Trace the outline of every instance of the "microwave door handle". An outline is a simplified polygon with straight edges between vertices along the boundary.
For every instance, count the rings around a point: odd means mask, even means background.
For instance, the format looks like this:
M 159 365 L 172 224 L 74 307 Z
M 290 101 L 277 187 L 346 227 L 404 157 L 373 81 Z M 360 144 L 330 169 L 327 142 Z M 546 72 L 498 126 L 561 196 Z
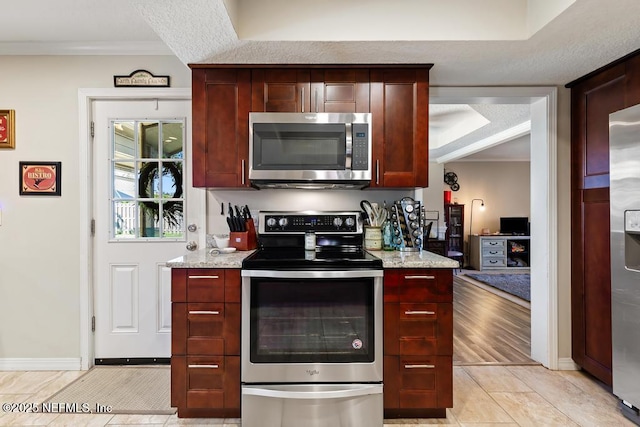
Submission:
M 346 123 L 345 126 L 346 145 L 345 168 L 347 170 L 351 170 L 352 166 L 352 152 L 353 148 L 352 129 L 352 123 Z

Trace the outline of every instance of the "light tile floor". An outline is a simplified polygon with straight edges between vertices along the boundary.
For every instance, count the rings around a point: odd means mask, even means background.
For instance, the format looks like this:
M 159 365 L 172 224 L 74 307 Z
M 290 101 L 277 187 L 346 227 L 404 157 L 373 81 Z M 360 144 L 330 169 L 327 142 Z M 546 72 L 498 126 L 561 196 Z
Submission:
M 433 424 L 441 426 L 476 427 L 545 426 L 635 426 L 618 412 L 616 397 L 585 374 L 575 371 L 551 371 L 539 366 L 455 366 L 454 371 L 454 408 L 447 410 L 447 417 L 443 419 L 419 419 L 385 420 L 385 427 L 410 427 Z M 7 412 L 1 411 L 0 416 L 0 426 L 172 426 L 176 425 L 234 427 L 241 425 L 239 419 L 180 419 L 173 415 L 52 414 Z M 0 403 L 40 403 L 85 372 L 36 371 L 19 372 L 0 372 Z

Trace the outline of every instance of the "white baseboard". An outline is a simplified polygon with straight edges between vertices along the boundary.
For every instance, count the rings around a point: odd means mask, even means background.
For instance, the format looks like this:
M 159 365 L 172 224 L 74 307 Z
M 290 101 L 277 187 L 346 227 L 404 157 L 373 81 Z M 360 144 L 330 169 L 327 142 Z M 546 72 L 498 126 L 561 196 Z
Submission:
M 559 358 L 558 361 L 558 370 L 581 370 L 580 366 L 575 363 L 572 358 Z
M 46 370 L 57 371 L 74 371 L 81 370 L 81 358 L 0 358 L 0 371 L 42 371 Z

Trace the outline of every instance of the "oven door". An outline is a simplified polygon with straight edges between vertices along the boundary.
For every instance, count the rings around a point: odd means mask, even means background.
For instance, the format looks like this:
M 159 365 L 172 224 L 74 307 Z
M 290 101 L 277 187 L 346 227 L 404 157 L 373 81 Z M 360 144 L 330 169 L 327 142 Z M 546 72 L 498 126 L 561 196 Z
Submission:
M 383 323 L 382 300 L 382 270 L 300 271 L 242 270 L 242 320 L 241 373 L 243 383 L 327 383 L 382 382 L 382 327 Z

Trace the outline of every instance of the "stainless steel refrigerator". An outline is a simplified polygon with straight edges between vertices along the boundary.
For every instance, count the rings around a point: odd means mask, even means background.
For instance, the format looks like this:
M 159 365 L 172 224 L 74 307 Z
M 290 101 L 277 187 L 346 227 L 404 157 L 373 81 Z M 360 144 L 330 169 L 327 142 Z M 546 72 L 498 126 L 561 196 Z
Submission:
M 610 150 L 610 206 L 611 252 L 612 330 L 612 358 L 613 392 L 620 400 L 620 408 L 627 417 L 640 425 L 638 410 L 640 406 L 640 104 L 611 114 L 609 118 Z

